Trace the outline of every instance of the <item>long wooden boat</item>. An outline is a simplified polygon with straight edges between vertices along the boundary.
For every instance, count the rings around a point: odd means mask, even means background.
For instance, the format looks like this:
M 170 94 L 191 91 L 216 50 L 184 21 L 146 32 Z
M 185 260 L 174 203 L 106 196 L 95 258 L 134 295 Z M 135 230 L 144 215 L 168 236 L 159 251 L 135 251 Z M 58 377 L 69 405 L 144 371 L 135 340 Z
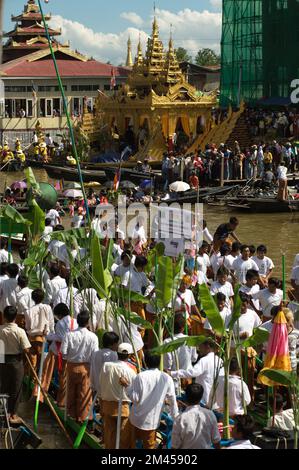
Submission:
M 234 200 L 230 200 L 226 201 L 226 204 L 230 209 L 244 211 L 255 213 L 291 213 L 299 211 L 299 200 L 279 201 L 274 198 L 254 198 L 240 199 L 240 197 L 238 201 Z
M 53 179 L 79 182 L 80 181 L 78 172 L 76 168 L 59 167 L 51 165 L 48 165 L 44 167 L 49 177 Z M 102 183 L 107 181 L 107 177 L 104 171 L 86 170 L 82 170 L 82 176 L 84 182 L 97 182 Z

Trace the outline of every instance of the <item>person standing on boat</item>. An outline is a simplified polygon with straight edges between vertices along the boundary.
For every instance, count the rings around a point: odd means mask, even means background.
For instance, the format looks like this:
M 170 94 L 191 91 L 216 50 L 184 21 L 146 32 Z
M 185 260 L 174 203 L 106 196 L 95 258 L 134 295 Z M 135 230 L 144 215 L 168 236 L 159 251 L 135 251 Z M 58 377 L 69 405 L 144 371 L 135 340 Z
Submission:
M 19 424 L 21 421 L 17 414 L 19 402 L 21 397 L 24 374 L 23 357 L 24 352 L 29 353 L 31 345 L 24 330 L 18 327 L 16 323 L 17 309 L 12 306 L 7 306 L 4 311 L 4 318 L 5 324 L 0 327 L 0 340 L 4 347 L 5 357 L 0 359 L 4 359 L 4 361 L 0 360 L 0 393 L 9 395 L 8 402 L 8 413 L 10 416 L 10 424 Z
M 277 173 L 278 185 L 279 185 L 278 190 L 278 194 L 277 199 L 280 201 L 286 201 L 288 198 L 288 182 L 287 175 L 288 169 L 284 161 L 283 162 L 282 160 L 277 169 Z
M 64 338 L 61 345 L 61 353 L 63 357 L 67 362 L 67 409 L 68 415 L 81 424 L 88 418 L 89 413 L 92 402 L 92 394 L 90 384 L 90 366 L 92 355 L 99 349 L 98 338 L 96 335 L 88 330 L 90 315 L 88 311 L 83 311 L 78 315 L 77 320 L 79 327 L 77 330 L 69 332 Z

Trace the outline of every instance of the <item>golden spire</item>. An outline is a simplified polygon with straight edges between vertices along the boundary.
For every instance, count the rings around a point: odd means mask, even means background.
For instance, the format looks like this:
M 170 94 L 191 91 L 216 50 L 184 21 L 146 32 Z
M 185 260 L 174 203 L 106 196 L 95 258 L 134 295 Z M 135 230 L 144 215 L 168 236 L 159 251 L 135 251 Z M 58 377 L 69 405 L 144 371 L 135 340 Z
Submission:
M 164 67 L 165 55 L 162 41 L 159 38 L 159 30 L 157 20 L 155 15 L 153 23 L 152 36 L 148 41 L 146 56 L 146 63 L 148 70 L 149 74 L 158 74 L 162 72 Z
M 171 26 L 170 36 L 169 43 L 169 47 L 165 62 L 164 74 L 163 74 L 165 78 L 167 83 L 174 84 L 178 82 L 181 78 L 182 76 L 182 72 L 179 65 L 173 43 L 172 32 L 172 24 Z
M 139 66 L 143 65 L 144 60 L 143 57 L 141 42 L 141 36 L 139 33 L 139 40 L 137 50 L 137 54 L 135 60 L 135 66 L 139 67 Z
M 127 44 L 127 55 L 126 66 L 129 67 L 133 67 L 133 63 L 131 47 L 132 45 L 130 36 L 129 36 Z

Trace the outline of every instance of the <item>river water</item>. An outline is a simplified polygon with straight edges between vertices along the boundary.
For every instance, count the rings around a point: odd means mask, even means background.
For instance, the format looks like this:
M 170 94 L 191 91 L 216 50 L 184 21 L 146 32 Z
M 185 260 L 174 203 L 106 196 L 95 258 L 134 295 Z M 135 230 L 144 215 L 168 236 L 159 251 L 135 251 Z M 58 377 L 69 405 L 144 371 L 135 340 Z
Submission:
M 285 253 L 286 257 L 287 271 L 288 275 L 290 274 L 295 254 L 299 253 L 299 213 L 287 214 L 282 213 L 274 214 L 249 214 L 241 212 L 233 212 L 226 208 L 220 207 L 213 207 L 204 205 L 204 217 L 207 221 L 210 232 L 213 233 L 220 223 L 227 222 L 232 214 L 237 216 L 241 222 L 237 232 L 239 239 L 244 243 L 252 244 L 256 246 L 260 244 L 266 244 L 268 248 L 268 254 L 273 260 L 276 267 L 274 275 L 281 276 L 282 270 L 282 254 Z M 15 181 L 21 180 L 25 177 L 23 173 L 1 173 L 0 191 Z M 48 177 L 45 170 L 34 170 L 37 181 L 54 183 Z

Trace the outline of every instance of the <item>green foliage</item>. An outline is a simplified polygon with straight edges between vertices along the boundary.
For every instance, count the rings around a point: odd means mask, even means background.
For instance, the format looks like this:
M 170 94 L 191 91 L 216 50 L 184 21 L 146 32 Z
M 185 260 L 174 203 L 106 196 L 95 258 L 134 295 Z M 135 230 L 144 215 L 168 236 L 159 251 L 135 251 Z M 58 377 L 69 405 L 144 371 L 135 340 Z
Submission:
M 181 47 L 178 47 L 175 52 L 176 52 L 176 55 L 179 62 L 192 62 L 192 56 L 188 54 L 188 52 L 185 48 Z
M 161 309 L 166 308 L 172 299 L 172 291 L 174 278 L 173 265 L 171 258 L 164 256 L 160 256 L 157 261 L 156 282 L 156 295 L 157 307 Z
M 123 286 L 119 285 L 120 286 L 115 286 L 113 285 L 111 289 L 111 296 L 112 300 L 116 302 L 120 301 L 124 303 L 128 303 L 129 301 L 134 302 L 141 302 L 144 304 L 149 303 L 149 300 L 145 297 L 140 294 L 131 291 Z
M 204 66 L 217 65 L 221 63 L 221 57 L 215 53 L 216 52 L 211 49 L 208 48 L 204 48 L 199 50 L 195 58 L 195 62 L 197 65 Z
M 255 348 L 257 346 L 262 344 L 268 340 L 269 336 L 269 331 L 263 328 L 255 328 L 251 337 L 242 342 L 241 346 L 246 348 L 251 347 Z
M 206 284 L 202 284 L 199 288 L 201 303 L 203 309 L 211 325 L 213 330 L 215 331 L 217 335 L 222 336 L 225 331 L 225 326 L 216 304 L 213 296 L 212 296 L 208 287 Z
M 15 224 L 21 224 L 27 227 L 31 225 L 31 222 L 23 217 L 15 208 L 9 205 L 7 205 L 3 208 L 1 208 L 1 216 L 4 217 L 8 219 Z
M 265 376 L 271 380 L 277 383 L 277 385 L 282 385 L 290 387 L 298 385 L 298 378 L 295 373 L 273 369 L 265 369 L 260 372 L 260 375 L 264 375 Z
M 40 208 L 36 201 L 34 199 L 31 201 L 31 205 L 30 210 L 27 217 L 28 219 L 31 223 L 32 224 L 30 228 L 31 235 L 33 239 L 33 243 L 35 244 L 37 243 L 45 228 L 45 215 L 44 211 Z
M 107 297 L 109 293 L 109 289 L 113 281 L 110 271 L 106 268 L 104 268 L 101 249 L 99 240 L 97 236 L 93 234 L 91 242 L 91 257 L 92 271 L 92 275 L 95 279 L 101 288 L 102 289 L 98 289 L 96 285 L 95 286 L 99 296 L 103 299 L 103 298 Z
M 188 337 L 186 336 L 163 344 L 151 350 L 151 353 L 155 355 L 162 355 L 167 353 L 171 353 L 175 351 L 184 345 L 191 347 L 195 347 L 198 346 L 203 343 L 207 340 L 207 336 L 192 336 Z
M 236 321 L 240 318 L 241 312 L 241 299 L 239 293 L 239 292 L 241 285 L 239 284 L 235 287 L 234 294 L 234 307 L 232 317 L 229 326 L 230 331 L 232 330 Z

